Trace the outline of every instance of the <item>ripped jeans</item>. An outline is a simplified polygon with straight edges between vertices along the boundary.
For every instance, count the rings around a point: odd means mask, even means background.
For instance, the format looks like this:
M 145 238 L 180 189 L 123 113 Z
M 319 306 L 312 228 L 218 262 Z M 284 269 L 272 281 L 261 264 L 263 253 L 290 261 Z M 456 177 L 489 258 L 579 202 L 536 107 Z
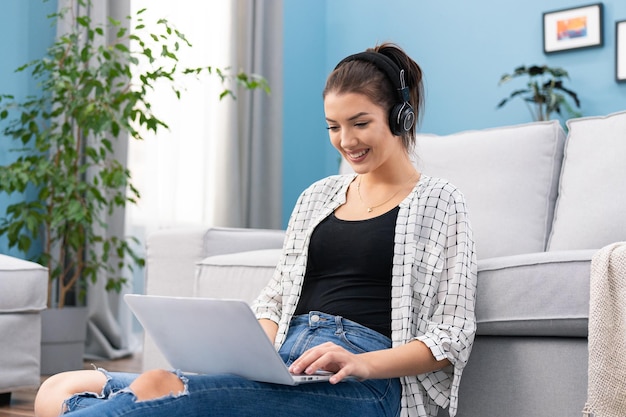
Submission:
M 274 417 L 337 416 L 345 417 L 380 416 L 396 417 L 400 415 L 401 389 L 400 379 L 368 380 L 363 381 L 349 380 L 335 385 L 325 382 L 289 386 L 251 381 L 232 375 L 207 375 L 185 374 L 175 370 L 185 385 L 183 393 L 139 402 L 128 387 L 138 375 L 125 373 L 109 373 L 102 370 L 108 378 L 102 393 L 80 393 L 68 399 L 65 404 L 66 412 L 74 417 L 109 416 L 139 416 L 144 417 L 195 416 L 199 417 L 250 416 Z M 391 339 L 347 319 L 318 312 L 312 312 L 307 315 L 296 316 L 292 321 L 285 342 L 279 350 L 280 355 L 288 365 L 309 348 L 330 341 L 354 353 L 384 349 L 391 347 Z

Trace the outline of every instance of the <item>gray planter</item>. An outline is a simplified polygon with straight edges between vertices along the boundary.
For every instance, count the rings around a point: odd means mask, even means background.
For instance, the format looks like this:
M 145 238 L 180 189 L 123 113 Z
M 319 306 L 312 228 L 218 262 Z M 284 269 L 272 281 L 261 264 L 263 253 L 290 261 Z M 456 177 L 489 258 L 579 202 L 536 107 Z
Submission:
M 88 311 L 87 307 L 65 307 L 61 309 L 47 309 L 42 312 L 41 368 L 41 375 L 50 375 L 65 371 L 83 369 L 83 359 L 87 327 Z

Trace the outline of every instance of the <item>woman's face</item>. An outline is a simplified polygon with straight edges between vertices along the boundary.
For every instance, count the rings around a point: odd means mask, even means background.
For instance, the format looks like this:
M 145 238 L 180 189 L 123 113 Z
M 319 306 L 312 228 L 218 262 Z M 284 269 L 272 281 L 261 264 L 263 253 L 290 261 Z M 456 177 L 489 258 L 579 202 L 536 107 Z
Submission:
M 401 138 L 393 135 L 388 127 L 388 116 L 386 110 L 374 103 L 366 95 L 355 93 L 337 94 L 329 91 L 324 100 L 324 109 L 331 142 L 351 166 L 356 173 L 363 174 L 391 166 L 399 152 L 405 153 Z

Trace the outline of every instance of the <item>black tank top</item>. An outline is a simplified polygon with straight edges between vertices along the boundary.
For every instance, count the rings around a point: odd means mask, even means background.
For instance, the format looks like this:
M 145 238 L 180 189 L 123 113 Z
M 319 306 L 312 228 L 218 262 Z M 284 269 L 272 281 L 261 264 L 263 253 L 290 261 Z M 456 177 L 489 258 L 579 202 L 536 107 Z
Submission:
M 355 221 L 340 220 L 333 213 L 321 222 L 312 233 L 309 249 L 306 274 L 301 295 L 295 314 L 305 314 L 311 311 L 320 311 L 328 314 L 337 315 L 356 322 L 389 337 L 391 333 L 391 280 L 395 227 L 399 206 L 390 211 L 371 219 Z

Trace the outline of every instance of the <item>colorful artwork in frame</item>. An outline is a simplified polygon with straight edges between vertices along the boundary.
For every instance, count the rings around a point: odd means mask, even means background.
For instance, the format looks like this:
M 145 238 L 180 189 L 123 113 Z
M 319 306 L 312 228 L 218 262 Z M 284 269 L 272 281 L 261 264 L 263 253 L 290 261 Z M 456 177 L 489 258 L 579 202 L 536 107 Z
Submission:
M 569 19 L 557 20 L 557 39 L 560 41 L 566 39 L 583 38 L 587 36 L 587 16 L 580 16 Z
M 543 15 L 543 29 L 544 51 L 546 54 L 568 50 L 600 46 L 603 44 L 603 7 L 602 2 L 590 5 L 554 11 L 546 12 Z

